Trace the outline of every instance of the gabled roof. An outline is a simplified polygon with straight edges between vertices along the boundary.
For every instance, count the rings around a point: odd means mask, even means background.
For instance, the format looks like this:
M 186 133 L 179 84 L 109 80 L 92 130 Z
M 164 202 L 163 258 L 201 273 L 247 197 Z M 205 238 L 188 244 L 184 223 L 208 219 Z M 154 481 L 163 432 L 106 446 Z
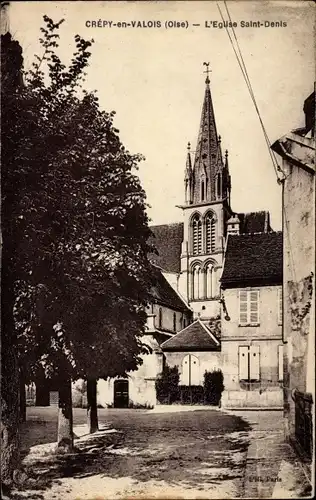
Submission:
M 266 232 L 271 231 L 270 222 L 270 215 L 268 211 L 258 211 L 260 212 L 240 213 L 237 214 L 240 221 L 240 233 L 253 233 Z
M 211 351 L 215 350 L 216 351 L 220 349 L 220 343 L 203 322 L 199 318 L 195 321 L 169 339 L 162 344 L 161 347 L 163 351 Z
M 180 273 L 180 267 L 181 247 L 183 239 L 183 231 L 184 223 L 172 223 L 163 225 L 149 226 L 154 236 L 149 240 L 150 244 L 154 245 L 158 251 L 158 255 L 152 253 L 148 256 L 152 262 L 160 267 L 167 272 L 176 273 Z
M 283 243 L 282 232 L 269 232 L 267 233 L 228 235 L 228 237 L 223 272 L 220 280 L 223 288 L 243 286 L 249 284 L 282 284 L 283 266 L 282 262 L 283 254 Z
M 164 276 L 161 271 L 161 270 L 155 267 L 153 272 L 154 276 L 153 283 L 150 293 L 152 297 L 153 302 L 170 308 L 179 311 L 183 312 L 187 312 L 191 311 L 188 307 L 185 302 L 177 292 L 173 288 Z

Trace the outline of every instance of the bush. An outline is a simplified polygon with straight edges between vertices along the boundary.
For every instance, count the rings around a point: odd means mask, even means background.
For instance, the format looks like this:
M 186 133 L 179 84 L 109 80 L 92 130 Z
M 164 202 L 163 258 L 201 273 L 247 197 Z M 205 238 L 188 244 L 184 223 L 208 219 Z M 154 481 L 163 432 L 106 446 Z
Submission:
M 213 405 L 218 405 L 221 399 L 221 395 L 224 389 L 224 385 L 223 383 L 224 379 L 222 371 L 218 369 L 219 370 L 214 370 L 210 372 L 205 371 L 204 376 L 204 393 L 205 403 Z
M 155 385 L 157 397 L 158 402 L 164 404 L 170 404 L 178 400 L 179 396 L 179 379 L 180 381 L 179 371 L 177 366 L 170 368 L 167 364 L 164 368 L 162 373 L 158 375 L 158 377 L 156 380 Z
M 180 403 L 183 404 L 204 404 L 204 390 L 202 386 L 187 386 L 184 385 L 180 386 Z

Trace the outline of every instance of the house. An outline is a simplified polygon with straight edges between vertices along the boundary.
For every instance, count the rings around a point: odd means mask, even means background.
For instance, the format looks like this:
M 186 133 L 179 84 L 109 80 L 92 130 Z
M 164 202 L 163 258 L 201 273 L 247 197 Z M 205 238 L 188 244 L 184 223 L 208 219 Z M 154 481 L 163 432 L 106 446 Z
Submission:
M 229 223 L 233 225 L 228 232 L 223 273 L 221 278 L 222 302 L 226 313 L 222 315 L 221 330 L 221 358 L 225 389 L 222 399 L 222 405 L 228 408 L 253 407 L 267 407 L 271 408 L 283 407 L 283 351 L 282 328 L 282 233 L 269 231 L 254 233 L 239 234 L 239 223 L 237 217 Z
M 286 434 L 296 447 L 308 457 L 312 456 L 312 445 L 315 392 L 315 265 L 315 91 L 304 101 L 305 127 L 292 131 L 278 140 L 272 145 L 272 149 L 281 156 L 284 177 L 282 181 L 283 228 L 284 237 L 283 246 L 284 260 L 283 269 L 284 323 L 283 333 L 285 345 L 284 358 L 284 409 L 286 420 Z

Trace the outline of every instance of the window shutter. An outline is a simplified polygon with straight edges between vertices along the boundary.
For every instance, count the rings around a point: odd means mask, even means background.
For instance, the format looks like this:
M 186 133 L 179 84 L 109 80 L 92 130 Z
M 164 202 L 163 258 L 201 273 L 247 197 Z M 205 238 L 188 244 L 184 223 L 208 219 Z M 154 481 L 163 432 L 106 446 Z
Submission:
M 281 325 L 282 325 L 283 321 L 283 297 L 282 288 L 279 288 L 278 291 L 278 324 Z
M 239 295 L 239 322 L 242 326 L 244 323 L 244 325 L 248 323 L 248 308 L 247 291 L 240 290 Z
M 259 291 L 251 291 L 249 292 L 250 298 L 250 314 L 249 323 L 252 324 L 258 324 L 259 322 Z
M 200 383 L 200 377 L 199 364 L 199 360 L 196 356 L 192 355 L 191 356 L 190 360 L 191 362 L 191 378 L 190 385 L 199 385 Z
M 182 365 L 182 375 L 181 379 L 182 385 L 189 385 L 189 379 L 190 367 L 189 369 L 190 356 L 188 355 L 186 355 L 183 360 Z
M 283 355 L 284 347 L 283 345 L 279 345 L 278 350 L 278 377 L 279 381 L 283 381 Z
M 250 347 L 250 380 L 260 380 L 260 353 L 259 346 L 254 345 Z
M 240 346 L 239 349 L 239 380 L 248 380 L 248 354 L 249 348 L 246 346 Z

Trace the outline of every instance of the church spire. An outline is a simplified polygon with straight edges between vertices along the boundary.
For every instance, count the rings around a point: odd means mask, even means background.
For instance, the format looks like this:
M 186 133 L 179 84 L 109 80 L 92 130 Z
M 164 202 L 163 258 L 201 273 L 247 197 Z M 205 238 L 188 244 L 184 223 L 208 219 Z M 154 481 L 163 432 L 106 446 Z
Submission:
M 212 201 L 216 201 L 216 178 L 218 171 L 222 169 L 222 158 L 220 141 L 218 137 L 211 94 L 209 72 L 210 74 L 209 63 L 203 63 L 206 67 L 206 75 L 205 85 L 206 85 L 198 138 L 193 169 L 194 186 L 193 193 L 193 203 Z

